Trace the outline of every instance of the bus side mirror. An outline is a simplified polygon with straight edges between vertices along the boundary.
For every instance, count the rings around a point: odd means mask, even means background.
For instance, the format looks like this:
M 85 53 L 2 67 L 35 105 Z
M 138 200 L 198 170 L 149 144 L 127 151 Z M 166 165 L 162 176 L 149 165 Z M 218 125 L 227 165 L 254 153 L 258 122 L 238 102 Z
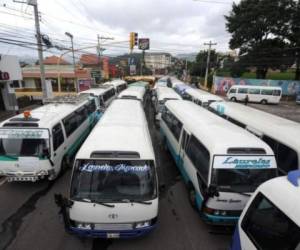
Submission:
M 61 208 L 71 208 L 74 203 L 74 202 L 68 199 L 61 194 L 54 194 L 54 199 L 57 206 Z
M 219 193 L 216 186 L 214 185 L 210 185 L 207 189 L 207 195 L 210 197 L 219 197 Z
M 42 152 L 43 156 L 44 157 L 49 158 L 50 157 L 50 153 L 48 148 L 44 148 Z

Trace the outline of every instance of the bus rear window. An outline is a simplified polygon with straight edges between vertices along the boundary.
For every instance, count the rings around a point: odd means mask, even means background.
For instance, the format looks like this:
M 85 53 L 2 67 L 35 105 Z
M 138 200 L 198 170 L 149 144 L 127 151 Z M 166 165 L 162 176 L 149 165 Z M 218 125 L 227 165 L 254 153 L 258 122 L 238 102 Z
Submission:
M 242 228 L 257 249 L 288 250 L 292 249 L 298 250 L 300 246 L 300 227 L 298 226 L 285 214 L 261 193 L 259 193 L 253 201 L 246 214 L 241 224 Z

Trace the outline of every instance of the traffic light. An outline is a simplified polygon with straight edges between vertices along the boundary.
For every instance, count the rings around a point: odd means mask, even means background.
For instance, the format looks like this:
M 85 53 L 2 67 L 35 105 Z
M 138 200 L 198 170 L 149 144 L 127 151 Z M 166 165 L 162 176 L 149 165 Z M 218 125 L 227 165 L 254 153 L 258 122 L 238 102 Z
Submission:
M 129 45 L 131 51 L 134 47 L 134 46 L 138 45 L 138 33 L 132 32 L 130 32 L 130 36 Z

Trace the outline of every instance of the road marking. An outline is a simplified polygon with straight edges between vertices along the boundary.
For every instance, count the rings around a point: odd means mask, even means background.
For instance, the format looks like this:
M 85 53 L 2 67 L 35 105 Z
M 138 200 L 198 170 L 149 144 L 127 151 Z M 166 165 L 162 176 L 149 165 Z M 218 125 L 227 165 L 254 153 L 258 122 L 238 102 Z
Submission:
M 1 186 L 7 182 L 7 178 L 0 178 L 0 186 Z

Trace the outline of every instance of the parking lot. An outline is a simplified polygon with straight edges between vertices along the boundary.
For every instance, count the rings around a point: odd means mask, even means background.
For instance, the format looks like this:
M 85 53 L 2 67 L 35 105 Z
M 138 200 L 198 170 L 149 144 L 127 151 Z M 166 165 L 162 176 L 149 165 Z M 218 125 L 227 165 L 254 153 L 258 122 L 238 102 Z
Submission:
M 1 202 L 0 211 L 0 249 L 45 249 L 126 249 L 130 250 L 135 249 L 213 249 L 221 250 L 229 248 L 233 230 L 229 227 L 223 227 L 209 226 L 202 221 L 199 214 L 189 205 L 187 190 L 172 158 L 162 145 L 159 129 L 154 123 L 153 107 L 149 103 L 146 107 L 146 112 L 157 161 L 160 184 L 164 184 L 164 188 L 160 193 L 159 223 L 155 231 L 145 237 L 133 240 L 113 240 L 81 239 L 65 232 L 61 218 L 58 214 L 59 210 L 56 206 L 53 198 L 55 193 L 61 193 L 67 196 L 71 172 L 70 170 L 55 182 L 42 181 L 38 183 L 7 183 L 2 179 L 0 183 L 0 198 Z M 300 107 L 290 103 L 283 102 L 279 105 L 269 105 L 249 104 L 250 106 L 300 122 Z

